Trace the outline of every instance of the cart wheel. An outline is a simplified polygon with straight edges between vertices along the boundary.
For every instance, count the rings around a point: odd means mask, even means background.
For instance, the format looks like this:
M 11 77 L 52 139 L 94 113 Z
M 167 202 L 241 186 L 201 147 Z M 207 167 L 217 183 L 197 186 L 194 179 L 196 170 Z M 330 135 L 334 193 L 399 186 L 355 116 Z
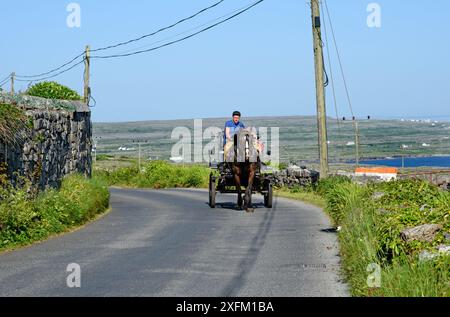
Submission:
M 209 188 L 209 205 L 211 208 L 215 208 L 216 206 L 215 197 L 216 199 L 216 188 L 215 179 L 212 177 L 210 177 Z
M 264 195 L 264 204 L 266 208 L 272 208 L 273 206 L 273 191 L 272 184 L 269 182 L 267 186 L 267 194 Z

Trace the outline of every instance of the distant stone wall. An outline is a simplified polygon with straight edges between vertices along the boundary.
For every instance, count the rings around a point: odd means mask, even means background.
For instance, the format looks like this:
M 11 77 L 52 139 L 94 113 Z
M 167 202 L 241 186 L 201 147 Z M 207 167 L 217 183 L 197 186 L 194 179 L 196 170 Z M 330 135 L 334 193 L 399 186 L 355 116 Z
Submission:
M 433 184 L 441 187 L 444 189 L 450 189 L 450 171 L 432 171 L 428 172 L 424 172 L 412 173 L 400 175 L 399 179 L 418 179 L 427 181 Z
M 72 173 L 80 173 L 90 177 L 92 168 L 92 133 L 91 116 L 89 107 L 81 102 L 57 101 L 34 97 L 19 95 L 12 95 L 0 92 L 0 103 L 11 104 L 23 109 L 30 120 L 30 130 L 26 139 L 19 146 L 9 147 L 3 142 L 0 143 L 0 159 L 7 164 L 9 177 L 15 182 L 23 175 L 39 188 L 54 187 L 59 186 L 63 177 Z

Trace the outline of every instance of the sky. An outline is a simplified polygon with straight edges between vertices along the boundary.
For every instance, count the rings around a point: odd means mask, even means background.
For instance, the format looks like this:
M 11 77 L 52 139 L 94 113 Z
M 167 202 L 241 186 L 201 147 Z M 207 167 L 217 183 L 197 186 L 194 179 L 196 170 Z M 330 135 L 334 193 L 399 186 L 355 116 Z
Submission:
M 311 21 L 311 13 L 307 0 L 267 0 L 237 18 L 186 41 L 148 53 L 124 58 L 91 61 L 91 89 L 97 105 L 92 109 L 93 122 L 103 122 L 228 117 L 235 110 L 240 110 L 244 116 L 271 116 L 314 115 L 316 111 Z M 450 119 L 450 25 L 448 21 L 450 10 L 450 0 L 421 1 L 417 0 L 327 0 L 331 16 L 354 111 L 359 118 L 369 115 L 375 118 L 415 118 Z M 135 38 L 171 24 L 212 4 L 218 0 L 132 0 L 75 0 L 80 8 L 80 27 L 69 27 L 67 6 L 74 1 L 54 0 L 18 0 L 12 1 L 0 0 L 1 49 L 0 54 L 0 81 L 13 71 L 21 75 L 42 73 L 60 66 L 84 50 L 88 44 L 94 49 Z M 101 53 L 121 53 L 145 46 L 146 48 L 175 39 L 173 36 L 190 30 L 254 2 L 254 0 L 226 0 L 215 8 L 177 27 L 130 45 Z M 332 66 L 328 73 L 333 72 L 336 84 L 337 108 L 340 116 L 349 116 L 350 112 L 334 48 L 330 45 Z M 82 93 L 83 88 L 83 65 L 54 79 Z M 370 14 L 367 9 L 372 2 L 379 5 L 381 27 L 369 27 L 366 20 Z M 327 112 L 329 116 L 336 116 L 330 85 L 327 89 Z M 28 83 L 16 83 L 16 90 L 26 90 Z M 330 29 L 326 34 L 331 42 Z

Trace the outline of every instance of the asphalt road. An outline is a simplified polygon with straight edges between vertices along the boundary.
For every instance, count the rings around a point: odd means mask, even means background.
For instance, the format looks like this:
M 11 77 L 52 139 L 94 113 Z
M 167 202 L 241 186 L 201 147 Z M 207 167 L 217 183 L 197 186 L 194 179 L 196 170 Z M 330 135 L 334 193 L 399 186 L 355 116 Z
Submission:
M 256 195 L 254 201 L 257 205 L 255 213 L 251 214 L 234 210 L 235 195 L 218 195 L 218 208 L 213 210 L 207 205 L 208 195 L 204 190 L 167 190 L 159 191 L 111 189 L 111 213 L 82 229 L 24 249 L 0 255 L 0 296 L 245 296 L 348 296 L 347 286 L 339 279 L 339 260 L 336 234 L 326 231 L 330 226 L 329 220 L 320 209 L 298 202 L 280 198 L 274 198 L 274 208 L 270 210 L 263 207 L 262 196 Z M 78 264 L 81 270 L 81 288 L 69 288 L 66 283 L 68 277 L 67 266 L 72 263 Z

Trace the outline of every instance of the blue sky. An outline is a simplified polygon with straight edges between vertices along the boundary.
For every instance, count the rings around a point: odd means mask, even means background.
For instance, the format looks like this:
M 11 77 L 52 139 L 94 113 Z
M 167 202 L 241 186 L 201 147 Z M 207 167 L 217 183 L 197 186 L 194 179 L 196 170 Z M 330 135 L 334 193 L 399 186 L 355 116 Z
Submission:
M 98 105 L 93 110 L 93 121 L 129 121 L 163 119 L 227 117 L 237 108 L 246 116 L 293 115 L 315 115 L 315 96 L 312 39 L 310 11 L 306 0 L 265 0 L 262 4 L 238 18 L 187 41 L 150 53 L 121 59 L 92 60 L 91 88 Z M 421 1 L 389 0 L 328 0 L 355 111 L 358 116 L 370 115 L 381 118 L 396 117 L 431 117 L 450 116 L 450 49 L 448 16 L 450 11 L 450 0 Z M 76 1 L 81 6 L 81 28 L 68 28 L 66 6 L 73 1 L 52 0 L 2 1 L 0 8 L 0 21 L 2 44 L 0 55 L 0 80 L 13 71 L 20 74 L 32 74 L 41 73 L 63 64 L 83 50 L 87 43 L 94 48 L 109 45 L 151 32 L 212 4 L 216 0 L 167 0 L 163 1 L 137 0 L 132 1 L 82 0 Z M 191 21 L 158 36 L 110 52 L 118 53 L 158 41 L 193 28 L 249 4 L 252 0 L 226 0 L 223 4 Z M 82 92 L 83 67 L 79 67 L 57 78 L 60 82 Z M 377 2 L 381 7 L 382 28 L 367 27 L 367 4 Z M 339 112 L 348 116 L 349 112 L 336 61 L 333 54 L 333 69 L 337 84 Z M 334 116 L 334 106 L 328 97 L 328 114 Z M 26 84 L 18 83 L 17 89 L 26 89 Z

